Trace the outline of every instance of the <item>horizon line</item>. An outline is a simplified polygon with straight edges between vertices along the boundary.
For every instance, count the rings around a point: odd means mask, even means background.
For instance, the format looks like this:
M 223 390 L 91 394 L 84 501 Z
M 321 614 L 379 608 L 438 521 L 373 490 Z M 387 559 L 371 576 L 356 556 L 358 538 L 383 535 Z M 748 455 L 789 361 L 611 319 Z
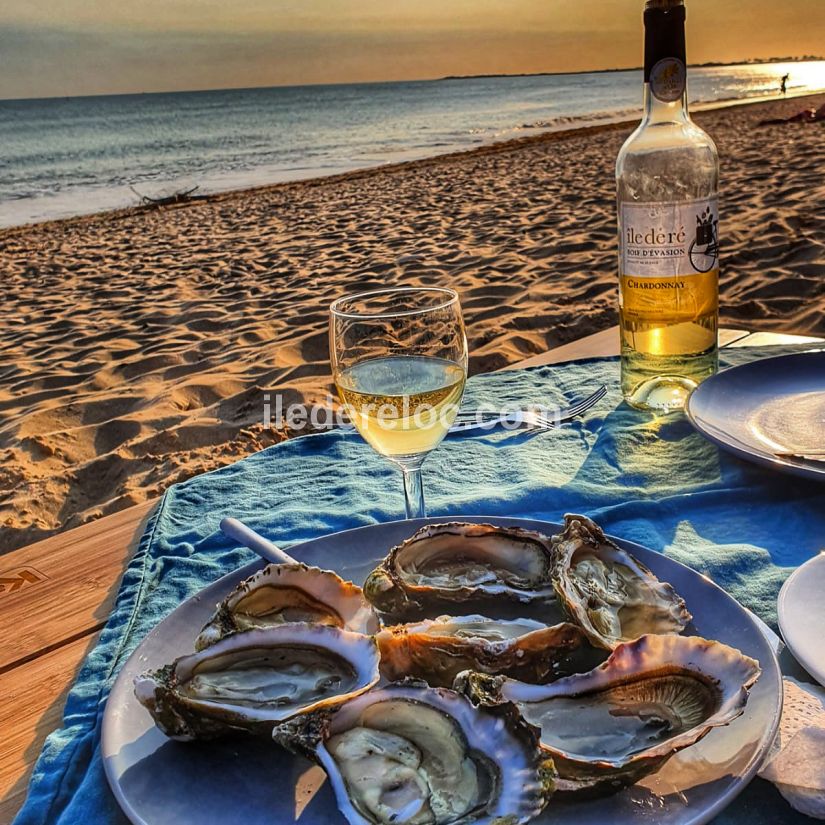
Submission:
M 543 77 L 614 73 L 632 71 L 643 71 L 641 65 L 626 67 L 618 67 L 577 71 L 552 71 L 513 73 L 485 73 L 465 75 L 446 75 L 437 77 L 423 78 L 327 82 L 297 84 L 291 83 L 254 86 L 198 88 L 193 89 L 117 92 L 71 95 L 49 95 L 34 97 L 20 97 L 0 98 L 0 103 L 101 98 L 112 97 L 137 97 L 157 95 L 202 94 L 213 92 L 250 91 L 273 89 L 293 89 L 323 87 L 394 84 L 405 83 L 432 83 L 456 80 Z M 765 65 L 779 63 L 825 62 L 825 56 L 803 55 L 729 61 L 715 61 L 687 64 L 687 68 L 715 68 L 720 67 Z

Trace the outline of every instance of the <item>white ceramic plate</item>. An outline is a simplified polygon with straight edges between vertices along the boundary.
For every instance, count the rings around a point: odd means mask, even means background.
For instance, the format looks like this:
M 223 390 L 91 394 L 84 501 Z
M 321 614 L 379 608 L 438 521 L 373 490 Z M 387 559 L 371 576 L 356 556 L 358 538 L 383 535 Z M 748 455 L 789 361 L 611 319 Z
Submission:
M 825 685 L 825 551 L 796 569 L 781 589 L 778 602 L 778 617 L 780 629 L 785 642 L 796 659 L 820 684 Z

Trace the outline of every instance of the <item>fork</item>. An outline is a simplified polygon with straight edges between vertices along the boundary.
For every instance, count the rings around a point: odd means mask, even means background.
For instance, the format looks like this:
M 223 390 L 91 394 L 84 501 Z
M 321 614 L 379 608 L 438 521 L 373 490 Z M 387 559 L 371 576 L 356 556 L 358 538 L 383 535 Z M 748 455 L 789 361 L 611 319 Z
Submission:
M 535 430 L 534 434 L 552 429 L 581 415 L 592 407 L 605 396 L 607 391 L 605 386 L 602 386 L 585 398 L 576 401 L 566 407 L 558 409 L 547 415 L 537 410 L 527 408 L 500 413 L 485 411 L 464 411 L 459 413 L 449 431 L 451 433 L 478 430 L 489 430 L 504 424 L 525 425 L 528 430 Z M 485 418 L 490 413 L 493 417 Z

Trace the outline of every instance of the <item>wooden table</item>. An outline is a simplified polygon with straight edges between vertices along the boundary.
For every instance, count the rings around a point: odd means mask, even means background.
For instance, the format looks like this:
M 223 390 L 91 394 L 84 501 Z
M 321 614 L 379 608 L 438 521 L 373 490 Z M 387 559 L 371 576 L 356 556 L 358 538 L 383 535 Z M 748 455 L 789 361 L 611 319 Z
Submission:
M 85 656 L 94 645 L 110 611 L 123 572 L 143 532 L 144 526 L 156 503 L 147 502 L 0 557 L 0 731 L 0 825 L 9 823 L 25 798 L 28 777 L 46 736 L 59 725 L 66 694 Z M 614 327 L 511 366 L 507 369 L 557 363 L 580 358 L 618 354 L 618 330 Z M 720 345 L 733 347 L 773 345 L 824 341 L 819 338 L 724 329 L 720 333 Z

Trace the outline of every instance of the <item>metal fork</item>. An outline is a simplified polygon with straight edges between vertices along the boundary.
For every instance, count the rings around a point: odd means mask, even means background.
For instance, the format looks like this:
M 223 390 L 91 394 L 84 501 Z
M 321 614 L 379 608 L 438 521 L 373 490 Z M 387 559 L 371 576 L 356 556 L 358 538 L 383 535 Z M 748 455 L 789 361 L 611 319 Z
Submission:
M 605 396 L 607 391 L 605 386 L 601 386 L 586 398 L 580 399 L 565 407 L 548 414 L 528 408 L 500 413 L 488 411 L 464 411 L 459 413 L 449 432 L 466 432 L 476 430 L 490 430 L 505 424 L 522 425 L 529 430 L 535 430 L 535 434 L 555 428 L 559 425 L 570 421 L 586 412 Z M 489 419 L 486 415 L 493 415 Z

